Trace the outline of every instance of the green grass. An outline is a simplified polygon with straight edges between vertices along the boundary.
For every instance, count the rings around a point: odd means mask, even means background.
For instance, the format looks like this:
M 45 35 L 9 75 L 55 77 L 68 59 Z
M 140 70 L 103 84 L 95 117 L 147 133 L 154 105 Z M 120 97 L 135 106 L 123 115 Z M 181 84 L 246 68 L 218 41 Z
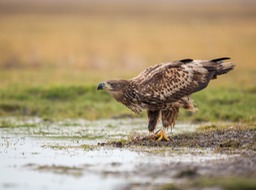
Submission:
M 210 88 L 200 92 L 196 93 L 193 97 L 198 108 L 199 108 L 198 112 L 194 113 L 191 118 L 194 121 L 232 121 L 236 122 L 241 121 L 247 121 L 251 122 L 255 121 L 256 117 L 255 115 L 256 111 L 256 99 L 255 88 L 249 88 L 245 90 L 240 89 L 218 88 Z M 187 114 L 189 113 L 184 113 Z
M 0 116 L 37 116 L 51 119 L 55 118 L 59 119 L 68 118 L 81 118 L 90 119 L 107 118 L 124 114 L 131 114 L 137 117 L 132 111 L 131 111 L 123 105 L 115 101 L 110 95 L 103 91 L 97 91 L 96 86 L 66 85 L 49 86 L 25 87 L 18 87 L 15 85 L 0 89 Z M 255 121 L 256 105 L 256 98 L 255 89 L 240 90 L 235 89 L 210 88 L 198 93 L 193 96 L 200 111 L 192 114 L 184 111 L 180 114 L 179 121 L 192 121 L 196 122 L 201 121 L 229 121 L 238 122 L 242 121 L 251 122 Z M 144 112 L 138 116 L 139 117 L 145 117 L 145 112 Z
M 57 118 L 61 119 L 66 118 L 79 118 L 94 119 L 104 117 L 109 117 L 112 115 L 121 113 L 122 106 L 114 102 L 110 96 L 102 92 L 98 92 L 94 86 L 54 86 L 50 87 L 45 87 L 9 88 L 0 90 L 0 96 L 1 100 L 0 105 L 0 116 L 8 116 L 12 115 L 17 116 L 37 116 L 50 119 Z

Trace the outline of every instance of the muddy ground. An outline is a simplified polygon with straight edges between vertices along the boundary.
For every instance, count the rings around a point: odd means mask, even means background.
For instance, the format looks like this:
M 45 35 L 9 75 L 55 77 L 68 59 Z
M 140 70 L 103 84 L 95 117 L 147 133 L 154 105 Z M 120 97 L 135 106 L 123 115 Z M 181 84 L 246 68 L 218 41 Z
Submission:
M 107 120 L 90 121 L 84 120 L 47 121 L 38 118 L 3 118 L 0 123 L 0 172 L 0 189 L 7 189 L 126 189 L 226 189 L 256 189 L 256 129 L 254 124 L 236 124 L 232 123 L 220 124 L 202 124 L 198 125 L 184 124 L 177 124 L 174 130 L 170 134 L 170 142 L 159 142 L 147 138 L 146 120 L 137 119 Z

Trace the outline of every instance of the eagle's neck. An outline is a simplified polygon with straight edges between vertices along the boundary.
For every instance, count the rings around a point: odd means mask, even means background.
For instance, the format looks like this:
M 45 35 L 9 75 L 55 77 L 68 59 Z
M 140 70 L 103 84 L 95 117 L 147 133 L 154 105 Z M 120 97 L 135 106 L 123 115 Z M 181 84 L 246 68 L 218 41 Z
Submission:
M 129 85 L 125 86 L 123 90 L 122 96 L 118 97 L 117 101 L 121 102 L 134 112 L 138 114 L 139 113 L 142 111 L 142 107 L 141 107 L 139 102 L 140 102 L 139 94 L 138 93 L 137 86 L 131 82 L 129 82 Z
M 137 93 L 137 88 L 135 84 L 134 84 L 130 81 L 122 81 L 123 85 L 122 89 L 118 91 L 116 91 L 110 92 L 111 96 L 117 100 L 119 102 L 125 105 L 134 112 L 137 113 L 141 112 L 142 109 L 140 105 L 139 107 L 139 97 Z
M 118 101 L 126 105 L 128 102 L 129 100 L 130 102 L 131 91 L 133 91 L 132 86 L 127 80 L 127 83 L 124 84 L 121 90 L 117 91 L 115 91 L 111 92 L 112 97 L 113 97 Z

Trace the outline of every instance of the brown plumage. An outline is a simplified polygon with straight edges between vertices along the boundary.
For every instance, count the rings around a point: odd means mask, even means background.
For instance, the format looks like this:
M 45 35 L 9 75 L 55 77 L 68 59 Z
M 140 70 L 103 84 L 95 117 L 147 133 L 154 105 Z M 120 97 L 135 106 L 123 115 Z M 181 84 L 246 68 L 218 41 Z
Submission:
M 225 74 L 234 68 L 234 64 L 230 62 L 223 62 L 229 58 L 225 57 L 211 60 L 198 60 L 186 59 L 155 65 L 150 67 L 142 72 L 137 76 L 129 80 L 110 80 L 99 84 L 98 89 L 104 89 L 118 101 L 124 104 L 134 112 L 138 114 L 144 109 L 147 109 L 149 119 L 148 128 L 152 135 L 158 120 L 161 115 L 163 127 L 158 140 L 160 140 L 164 137 L 167 141 L 168 139 L 165 133 L 165 129 L 169 127 L 173 128 L 179 112 L 179 108 L 183 108 L 189 111 L 196 111 L 196 109 L 191 98 L 190 99 L 191 94 L 206 88 L 211 79 L 216 79 L 218 75 Z

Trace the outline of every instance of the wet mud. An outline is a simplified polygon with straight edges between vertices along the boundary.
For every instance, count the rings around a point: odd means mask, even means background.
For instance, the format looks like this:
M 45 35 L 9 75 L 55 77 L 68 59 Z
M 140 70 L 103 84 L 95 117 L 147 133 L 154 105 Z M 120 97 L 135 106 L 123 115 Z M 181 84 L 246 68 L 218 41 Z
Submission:
M 153 138 L 149 136 L 135 135 L 131 136 L 129 140 L 125 141 L 116 141 L 104 143 L 99 143 L 100 146 L 105 146 L 107 145 L 115 147 L 122 147 L 139 146 L 162 147 L 179 147 L 202 148 L 213 148 L 216 150 L 223 151 L 227 150 L 231 151 L 242 150 L 249 150 L 256 151 L 256 129 L 247 129 L 233 128 L 231 129 L 226 129 L 216 130 L 204 131 L 189 133 L 175 134 L 168 137 L 171 141 L 165 141 L 163 138 L 161 142 L 157 141 L 157 137 Z
M 0 127 L 0 171 L 0 189 L 7 189 L 125 189 L 203 189 L 246 189 L 255 189 L 256 165 L 256 130 L 254 126 L 246 125 L 228 124 L 227 127 L 213 128 L 205 130 L 200 130 L 200 125 L 178 124 L 170 135 L 170 142 L 159 142 L 147 136 L 146 121 L 138 119 L 120 119 L 92 121 L 80 120 L 68 120 L 55 122 L 51 121 L 45 121 L 39 118 L 25 119 L 5 118 Z

